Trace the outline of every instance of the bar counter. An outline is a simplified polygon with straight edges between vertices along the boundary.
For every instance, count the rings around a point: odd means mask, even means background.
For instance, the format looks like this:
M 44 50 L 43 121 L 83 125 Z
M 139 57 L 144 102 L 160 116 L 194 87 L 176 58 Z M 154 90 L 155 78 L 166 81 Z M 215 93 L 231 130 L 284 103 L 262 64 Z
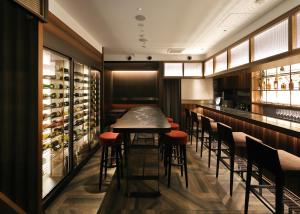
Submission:
M 300 157 L 300 123 L 292 122 L 274 118 L 230 108 L 222 107 L 209 104 L 201 104 L 194 108 L 193 110 L 213 119 L 217 122 L 221 122 L 226 124 L 232 127 L 233 131 L 241 131 L 252 136 L 262 140 L 266 144 L 274 148 L 284 150 Z M 286 183 L 287 188 L 299 196 L 300 196 L 300 184 L 298 179 L 287 178 Z
M 198 106 L 204 109 L 211 110 L 217 112 L 222 113 L 225 115 L 231 116 L 234 118 L 242 120 L 251 123 L 280 132 L 296 137 L 300 138 L 300 120 L 299 123 L 298 123 L 266 116 L 254 113 L 243 111 L 236 109 L 207 104 L 202 104 Z

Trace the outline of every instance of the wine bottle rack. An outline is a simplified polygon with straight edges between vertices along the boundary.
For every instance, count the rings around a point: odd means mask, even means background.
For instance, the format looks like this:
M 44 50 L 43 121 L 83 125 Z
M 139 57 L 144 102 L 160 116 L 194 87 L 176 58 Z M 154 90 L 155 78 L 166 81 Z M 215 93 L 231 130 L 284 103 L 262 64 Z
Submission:
M 86 159 L 92 150 L 98 143 L 98 134 L 100 130 L 100 86 L 100 72 L 96 70 L 92 70 L 86 65 L 79 63 L 51 50 L 44 49 L 43 56 L 43 98 L 42 105 L 43 113 L 42 128 L 43 166 L 42 170 L 43 178 L 43 198 L 64 178 L 85 159 Z
M 69 125 L 69 107 L 70 102 L 69 98 L 70 78 L 70 64 L 69 59 L 59 55 L 51 51 L 44 50 L 43 57 L 43 120 L 42 124 L 43 130 L 42 136 L 43 156 L 43 172 L 42 170 L 43 178 L 43 197 L 55 186 L 53 185 L 46 185 L 50 183 L 57 184 L 66 174 L 68 169 Z
M 90 81 L 90 133 L 90 141 L 91 147 L 95 147 L 98 143 L 98 139 L 97 135 L 99 132 L 100 127 L 99 126 L 100 122 L 99 119 L 100 118 L 99 111 L 99 101 L 97 98 L 100 94 L 100 90 L 99 86 L 100 76 L 99 72 L 96 70 L 91 70 Z
M 74 91 L 73 95 L 74 103 L 74 112 L 73 135 L 73 141 L 74 165 L 78 165 L 82 160 L 86 158 L 89 152 L 89 134 L 88 136 L 89 130 L 89 113 L 90 109 L 89 104 L 89 91 L 90 85 L 89 83 L 90 69 L 88 66 L 75 62 L 74 65 Z

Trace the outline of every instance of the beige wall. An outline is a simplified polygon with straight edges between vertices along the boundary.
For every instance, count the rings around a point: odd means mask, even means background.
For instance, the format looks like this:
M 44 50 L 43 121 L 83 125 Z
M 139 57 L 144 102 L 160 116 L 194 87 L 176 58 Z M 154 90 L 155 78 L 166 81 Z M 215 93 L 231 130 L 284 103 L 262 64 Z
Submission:
M 182 79 L 181 82 L 181 99 L 184 100 L 213 100 L 213 80 L 212 78 L 209 78 L 205 79 Z

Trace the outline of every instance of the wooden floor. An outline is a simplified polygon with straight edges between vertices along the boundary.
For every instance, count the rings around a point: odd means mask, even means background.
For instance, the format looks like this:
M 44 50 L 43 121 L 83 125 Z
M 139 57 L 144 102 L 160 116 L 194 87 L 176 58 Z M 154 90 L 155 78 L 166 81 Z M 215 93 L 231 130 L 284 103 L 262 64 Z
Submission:
M 205 150 L 201 159 L 199 153 L 195 153 L 195 144 L 192 145 L 188 144 L 188 168 L 189 186 L 186 190 L 184 177 L 180 177 L 180 170 L 176 167 L 172 167 L 171 188 L 167 188 L 167 182 L 162 165 L 160 168 L 160 180 L 159 184 L 161 196 L 154 198 L 133 198 L 125 196 L 125 183 L 123 179 L 120 192 L 117 190 L 115 176 L 109 186 L 109 181 L 105 184 L 102 192 L 98 191 L 99 162 L 100 158 L 99 152 L 95 155 L 64 191 L 45 212 L 47 213 L 85 213 L 89 214 L 96 213 L 144 213 L 148 214 L 157 213 L 170 213 L 174 214 L 181 213 L 226 213 L 230 214 L 243 213 L 245 189 L 245 184 L 236 174 L 234 179 L 233 196 L 229 197 L 229 171 L 221 164 L 219 178 L 216 180 L 215 173 L 216 158 L 214 154 L 212 156 L 211 168 L 207 168 L 207 150 Z M 250 193 L 249 214 L 259 214 L 270 213 L 261 202 L 260 202 Z M 147 190 L 156 189 L 156 184 L 152 181 L 140 182 L 131 183 L 131 189 L 143 187 Z M 110 170 L 110 179 L 115 170 Z M 157 160 L 156 155 L 150 160 Z M 139 160 L 135 162 L 141 164 Z
M 75 178 L 71 182 L 64 190 L 52 203 L 45 211 L 46 214 L 92 214 L 97 213 L 100 207 L 105 196 L 112 179 L 115 170 L 116 169 L 112 168 L 108 170 L 108 176 L 102 187 L 101 193 L 98 189 L 99 173 L 100 151 L 99 149 L 97 152 L 89 161 Z

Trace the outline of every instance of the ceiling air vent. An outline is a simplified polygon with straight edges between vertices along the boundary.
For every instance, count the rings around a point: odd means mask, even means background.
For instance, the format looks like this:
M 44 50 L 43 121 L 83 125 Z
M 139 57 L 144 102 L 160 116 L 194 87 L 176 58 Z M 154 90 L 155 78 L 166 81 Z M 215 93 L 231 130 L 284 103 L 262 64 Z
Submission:
M 27 10 L 34 15 L 38 17 L 44 21 L 46 21 L 48 10 L 48 0 L 14 0 L 15 2 Z
M 167 51 L 168 54 L 180 54 L 186 49 L 184 48 L 169 48 Z

